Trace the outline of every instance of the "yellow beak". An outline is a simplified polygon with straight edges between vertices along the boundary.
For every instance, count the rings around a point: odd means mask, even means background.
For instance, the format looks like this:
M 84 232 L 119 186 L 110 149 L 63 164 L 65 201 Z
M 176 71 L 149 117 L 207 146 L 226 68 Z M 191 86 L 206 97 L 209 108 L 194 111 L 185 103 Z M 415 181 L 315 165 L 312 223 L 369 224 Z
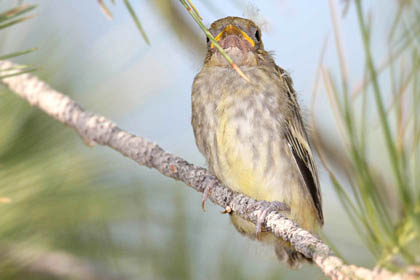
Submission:
M 224 34 L 229 35 L 235 35 L 243 37 L 243 38 L 249 42 L 252 47 L 256 46 L 255 45 L 255 42 L 243 31 L 237 27 L 231 24 L 230 24 L 226 26 L 223 31 L 218 34 L 215 38 L 218 43 L 222 38 Z M 212 42 L 211 47 L 212 48 L 214 48 L 214 44 Z

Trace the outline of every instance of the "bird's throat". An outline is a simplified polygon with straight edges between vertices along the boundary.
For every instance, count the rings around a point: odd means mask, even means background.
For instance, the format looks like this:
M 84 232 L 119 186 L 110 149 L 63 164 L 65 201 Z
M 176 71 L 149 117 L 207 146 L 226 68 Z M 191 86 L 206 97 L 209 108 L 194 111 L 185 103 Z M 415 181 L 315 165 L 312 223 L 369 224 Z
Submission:
M 224 49 L 228 55 L 233 61 L 236 65 L 241 66 L 253 66 L 257 65 L 257 60 L 255 54 L 251 51 L 241 49 L 235 46 L 230 46 Z M 221 54 L 220 52 L 216 51 L 211 57 L 209 64 L 211 66 L 231 66 Z

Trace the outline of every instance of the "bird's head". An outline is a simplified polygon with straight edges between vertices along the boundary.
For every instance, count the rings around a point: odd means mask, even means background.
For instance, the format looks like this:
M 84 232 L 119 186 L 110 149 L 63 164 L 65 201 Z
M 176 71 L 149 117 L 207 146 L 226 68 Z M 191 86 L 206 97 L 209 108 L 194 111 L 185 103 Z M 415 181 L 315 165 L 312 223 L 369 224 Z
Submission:
M 273 61 L 270 54 L 265 51 L 261 39 L 261 29 L 252 21 L 244 18 L 234 17 L 227 17 L 218 20 L 212 23 L 209 30 L 220 45 L 233 60 L 239 66 L 247 65 L 251 66 Z M 213 43 L 207 38 L 207 49 L 208 49 L 205 61 L 205 64 L 209 66 L 228 66 L 229 64 L 217 50 Z

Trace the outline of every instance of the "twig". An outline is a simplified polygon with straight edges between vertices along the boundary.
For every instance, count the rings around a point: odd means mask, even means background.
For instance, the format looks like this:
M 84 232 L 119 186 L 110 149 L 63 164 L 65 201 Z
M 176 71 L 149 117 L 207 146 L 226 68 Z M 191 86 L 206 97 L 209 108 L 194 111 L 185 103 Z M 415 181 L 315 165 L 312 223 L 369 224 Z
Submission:
M 130 14 L 135 23 L 143 38 L 145 42 L 149 45 L 151 44 L 146 32 L 145 31 L 142 25 L 133 8 L 128 0 L 124 0 L 124 3 Z
M 190 3 L 191 5 L 191 1 L 187 0 L 188 4 L 185 0 L 180 0 L 181 4 L 185 7 L 195 21 L 220 53 L 236 72 L 244 79 L 248 82 L 250 82 L 249 78 L 245 75 L 238 65 L 234 63 L 234 62 L 226 52 L 219 44 L 212 34 L 211 33 L 205 26 L 202 22 L 201 16 L 198 13 L 198 12 L 193 5 L 192 6 L 192 10 L 188 3 Z
M 34 106 L 38 107 L 52 117 L 61 122 L 72 127 L 89 144 L 95 143 L 108 146 L 142 165 L 156 169 L 164 175 L 183 182 L 197 191 L 202 192 L 209 186 L 212 190 L 209 194 L 209 199 L 214 203 L 226 209 L 228 207 L 238 215 L 246 220 L 256 223 L 262 207 L 257 201 L 242 194 L 236 193 L 225 187 L 211 174 L 205 169 L 189 163 L 183 159 L 167 152 L 157 145 L 139 136 L 133 135 L 119 128 L 114 123 L 102 116 L 85 111 L 82 107 L 68 97 L 54 90 L 50 86 L 33 75 L 24 74 L 0 80 L 1 83 Z M 269 211 L 262 225 L 276 236 L 290 242 L 299 252 L 312 259 L 323 271 L 327 275 L 334 279 L 415 279 L 420 273 L 418 268 L 417 273 L 396 274 L 380 268 L 373 270 L 346 264 L 339 258 L 335 256 L 329 247 L 319 239 L 301 228 L 295 223 L 275 211 Z M 0 70 L 18 66 L 8 61 L 0 61 Z
M 113 16 L 111 12 L 110 11 L 103 2 L 103 0 L 98 0 L 98 3 L 102 11 L 109 20 L 112 20 L 113 18 Z
M 54 251 L 48 250 L 38 247 L 28 247 L 27 244 L 0 244 L 0 253 L 2 259 L 6 259 L 11 262 L 21 270 L 28 273 L 46 276 L 53 279 L 68 279 L 91 280 L 118 280 L 129 279 L 123 275 L 115 275 L 104 268 L 100 268 L 96 263 L 92 263 L 80 257 L 61 251 Z

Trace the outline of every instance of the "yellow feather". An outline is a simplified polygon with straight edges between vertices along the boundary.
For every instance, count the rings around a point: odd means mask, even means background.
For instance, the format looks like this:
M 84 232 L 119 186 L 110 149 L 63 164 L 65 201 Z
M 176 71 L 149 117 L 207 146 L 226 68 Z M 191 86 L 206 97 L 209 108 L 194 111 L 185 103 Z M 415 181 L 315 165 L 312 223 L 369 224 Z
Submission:
M 261 143 L 258 147 L 260 156 L 256 164 L 253 162 L 252 151 L 245 145 L 238 143 L 238 139 L 229 114 L 224 110 L 219 110 L 219 124 L 216 136 L 218 148 L 219 167 L 215 170 L 218 177 L 223 178 L 223 182 L 232 189 L 259 200 L 274 201 L 280 201 L 289 205 L 292 211 L 288 216 L 297 222 L 304 228 L 310 231 L 316 230 L 317 224 L 313 207 L 308 207 L 305 205 L 310 205 L 309 197 L 304 194 L 302 189 L 296 185 L 280 186 L 282 185 L 273 185 L 273 181 L 264 172 L 267 163 L 266 154 L 263 150 L 267 148 L 267 143 Z M 234 215 L 232 219 L 233 224 L 241 231 L 249 235 L 255 234 L 255 225 Z M 278 159 L 282 158 L 278 150 L 273 150 L 273 156 L 275 160 L 274 165 L 282 166 Z M 275 240 L 271 234 L 265 235 L 264 233 L 261 240 L 269 242 Z M 226 99 L 219 103 L 219 109 L 227 103 Z M 285 191 L 275 191 L 280 189 L 285 188 Z M 283 176 L 288 176 L 288 174 L 283 174 Z

